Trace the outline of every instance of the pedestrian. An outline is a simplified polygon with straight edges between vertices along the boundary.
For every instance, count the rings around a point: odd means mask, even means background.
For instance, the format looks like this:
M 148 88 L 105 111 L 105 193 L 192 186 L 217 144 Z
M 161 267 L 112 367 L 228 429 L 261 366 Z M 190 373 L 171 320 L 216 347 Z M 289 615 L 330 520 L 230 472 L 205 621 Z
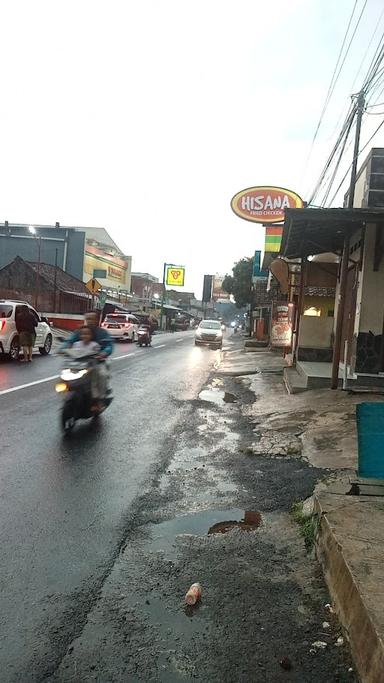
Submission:
M 19 343 L 23 350 L 24 362 L 32 362 L 32 354 L 36 339 L 36 329 L 38 322 L 33 314 L 27 305 L 23 305 L 18 308 L 15 320 L 16 324 L 16 328 L 19 335 Z

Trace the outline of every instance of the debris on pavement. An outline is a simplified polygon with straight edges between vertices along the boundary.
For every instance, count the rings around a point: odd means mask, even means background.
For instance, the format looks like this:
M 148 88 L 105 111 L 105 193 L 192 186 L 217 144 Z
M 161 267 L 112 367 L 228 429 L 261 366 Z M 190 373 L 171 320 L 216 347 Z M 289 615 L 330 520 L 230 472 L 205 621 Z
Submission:
M 185 598 L 185 602 L 189 605 L 194 605 L 200 600 L 202 592 L 202 588 L 200 584 L 201 583 L 195 582 L 197 583 L 193 583 L 186 594 Z
M 336 646 L 337 647 L 341 647 L 344 643 L 344 638 L 340 636 L 337 640 L 335 644 Z
M 237 398 L 234 394 L 227 392 L 224 393 L 223 401 L 227 403 L 232 403 L 236 402 Z
M 330 628 L 330 623 L 326 621 L 324 621 L 322 625 L 323 630 L 324 629 L 326 629 Z
M 312 648 L 316 650 L 319 650 L 326 649 L 327 645 L 327 643 L 323 641 L 316 641 L 312 643 Z
M 334 613 L 334 610 L 331 604 L 330 603 L 326 603 L 328 604 L 325 604 L 325 609 L 327 609 L 330 613 Z
M 283 657 L 280 661 L 280 665 L 284 670 L 289 671 L 292 669 L 292 665 L 291 660 L 287 657 Z
M 237 528 L 241 529 L 245 531 L 252 531 L 256 529 L 260 526 L 262 519 L 260 512 L 256 511 L 246 511 L 244 515 L 244 519 L 239 521 L 231 520 L 217 523 L 210 527 L 208 531 L 208 535 L 218 534 L 222 534 L 226 533 L 232 529 Z
M 302 451 L 302 442 L 296 435 L 273 430 L 266 430 L 258 434 L 259 440 L 251 444 L 250 452 L 256 455 L 261 455 L 273 457 L 300 456 Z

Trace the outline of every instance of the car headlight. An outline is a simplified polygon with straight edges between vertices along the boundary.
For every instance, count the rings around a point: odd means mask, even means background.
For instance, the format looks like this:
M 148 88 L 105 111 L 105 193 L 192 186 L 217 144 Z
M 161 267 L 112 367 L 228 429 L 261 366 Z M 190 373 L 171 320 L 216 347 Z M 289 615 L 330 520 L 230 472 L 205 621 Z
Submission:
M 216 336 L 219 338 L 220 338 L 224 335 L 223 334 L 221 330 L 217 332 Z
M 70 369 L 66 369 L 64 370 L 63 370 L 60 376 L 63 381 L 68 381 L 80 379 L 82 377 L 88 372 L 88 369 L 82 369 L 78 371 L 74 371 Z

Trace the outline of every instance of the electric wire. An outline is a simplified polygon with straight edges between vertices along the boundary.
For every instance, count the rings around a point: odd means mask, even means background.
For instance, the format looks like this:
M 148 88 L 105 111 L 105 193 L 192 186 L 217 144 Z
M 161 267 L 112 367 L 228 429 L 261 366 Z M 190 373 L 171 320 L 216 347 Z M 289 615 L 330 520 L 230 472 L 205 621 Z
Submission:
M 349 126 L 346 132 L 343 143 L 340 150 L 339 156 L 337 161 L 329 183 L 325 193 L 322 201 L 320 205 L 324 207 L 328 199 L 331 189 L 333 185 L 339 169 L 345 150 L 347 142 L 352 126 L 355 121 L 354 117 L 349 121 Z
M 305 167 L 307 166 L 313 150 L 314 145 L 324 117 L 327 108 L 334 89 L 335 81 L 337 72 L 350 29 L 357 6 L 358 0 L 355 0 L 353 7 L 339 52 L 337 59 L 328 89 L 323 106 L 311 143 L 310 149 L 308 155 L 305 165 Z M 366 1 L 364 7 L 365 9 Z M 337 77 L 340 75 L 340 72 Z
M 360 63 L 358 70 L 355 75 L 353 82 L 349 90 L 350 93 L 354 92 L 354 88 L 370 50 L 379 27 L 384 16 L 384 7 L 379 16 L 367 47 L 365 52 Z M 345 105 L 341 111 L 337 120 L 337 122 L 330 137 L 331 140 L 335 135 L 340 125 L 345 109 Z M 383 35 L 382 35 L 380 39 L 378 44 L 380 45 Z M 377 53 L 377 46 L 374 55 Z
M 328 205 L 329 208 L 335 199 L 344 182 L 347 177 L 350 170 L 355 160 L 355 157 L 350 164 L 333 196 Z M 367 147 L 378 132 L 384 124 L 384 119 L 379 125 L 371 136 L 356 156 L 357 160 L 360 155 Z
M 340 145 L 342 143 L 347 132 L 349 133 L 355 115 L 356 109 L 356 102 L 351 102 L 350 110 L 337 140 L 329 156 L 312 193 L 308 202 L 311 205 L 316 196 L 318 195 L 327 173 L 331 165 Z

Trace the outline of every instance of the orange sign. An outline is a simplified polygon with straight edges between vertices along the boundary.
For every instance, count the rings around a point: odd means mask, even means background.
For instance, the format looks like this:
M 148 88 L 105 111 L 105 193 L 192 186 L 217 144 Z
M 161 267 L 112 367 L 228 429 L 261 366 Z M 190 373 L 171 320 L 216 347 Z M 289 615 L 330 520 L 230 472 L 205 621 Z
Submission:
M 284 222 L 284 209 L 291 208 L 303 208 L 303 200 L 295 193 L 284 188 L 269 186 L 256 186 L 238 192 L 231 200 L 231 208 L 237 216 L 246 220 L 263 224 Z

